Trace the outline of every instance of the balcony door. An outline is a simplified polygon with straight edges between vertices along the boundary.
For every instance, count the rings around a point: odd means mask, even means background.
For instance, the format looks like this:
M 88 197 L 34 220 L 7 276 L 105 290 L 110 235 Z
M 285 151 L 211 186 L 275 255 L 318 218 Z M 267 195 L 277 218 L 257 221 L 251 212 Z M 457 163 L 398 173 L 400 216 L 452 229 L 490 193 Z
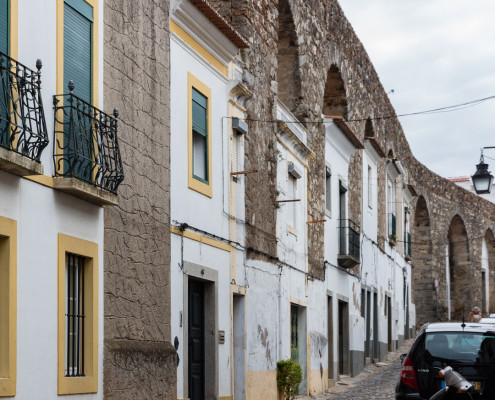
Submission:
M 70 110 L 70 115 L 64 115 L 69 120 L 65 122 L 65 140 L 68 159 L 65 168 L 65 173 L 85 181 L 92 182 L 93 163 L 95 158 L 94 149 L 94 139 L 92 133 L 92 121 L 90 117 L 91 113 L 88 107 L 92 102 L 92 93 L 93 79 L 92 72 L 93 56 L 92 52 L 93 34 L 93 9 L 85 0 L 65 0 L 64 5 L 64 69 L 63 74 L 64 92 L 68 91 L 69 81 L 73 81 L 75 85 L 73 93 L 87 104 L 73 100 Z
M 346 207 L 346 194 L 347 190 L 340 180 L 339 185 L 339 221 L 340 225 L 339 234 L 339 254 L 343 255 L 347 255 L 346 242 L 346 234 L 345 230 L 346 224 L 346 214 L 347 216 Z
M 8 99 L 8 86 L 9 84 L 8 63 L 6 58 L 2 57 L 0 60 L 1 65 L 0 66 L 0 146 L 9 147 L 9 115 L 8 111 L 10 106 Z M 10 33 L 9 29 L 10 23 L 10 19 L 9 0 L 0 0 L 0 52 L 6 55 L 9 55 L 9 45 Z

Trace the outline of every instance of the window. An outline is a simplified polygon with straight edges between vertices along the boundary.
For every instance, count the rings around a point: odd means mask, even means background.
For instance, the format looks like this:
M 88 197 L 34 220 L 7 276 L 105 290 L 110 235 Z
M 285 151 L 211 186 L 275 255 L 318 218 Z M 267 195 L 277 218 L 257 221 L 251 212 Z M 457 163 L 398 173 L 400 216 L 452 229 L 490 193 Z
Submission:
M 298 199 L 297 194 L 297 179 L 293 177 L 293 176 L 289 174 L 288 179 L 288 200 L 296 200 Z M 290 201 L 289 204 L 289 218 L 290 224 L 292 228 L 296 229 L 297 221 L 297 201 Z
M 0 397 L 7 396 L 14 396 L 16 393 L 16 358 L 17 352 L 16 345 L 17 331 L 16 333 L 17 299 L 16 285 L 17 279 L 17 222 L 0 216 Z
M 211 172 L 212 168 L 211 147 L 211 108 L 210 104 L 211 90 L 191 74 L 188 74 L 189 96 L 188 140 L 189 162 L 189 166 L 188 187 L 207 196 L 212 197 L 212 180 Z
M 371 210 L 373 205 L 373 199 L 372 182 L 372 170 L 371 166 L 368 165 L 368 206 Z
M 327 215 L 331 215 L 331 171 L 329 167 L 326 167 L 325 184 L 325 207 Z
M 58 394 L 96 393 L 98 386 L 98 277 L 98 248 L 97 244 L 59 233 L 58 267 Z
M 84 299 L 84 274 L 85 258 L 74 254 L 66 253 L 66 300 L 65 313 L 66 319 L 65 326 L 66 330 L 65 339 L 67 346 L 65 357 L 65 376 L 75 377 L 76 376 L 84 376 L 84 324 L 85 320 Z
M 208 135 L 207 124 L 207 98 L 195 89 L 193 87 L 192 92 L 192 110 L 193 142 L 193 177 L 205 183 L 208 183 L 208 146 L 207 139 Z

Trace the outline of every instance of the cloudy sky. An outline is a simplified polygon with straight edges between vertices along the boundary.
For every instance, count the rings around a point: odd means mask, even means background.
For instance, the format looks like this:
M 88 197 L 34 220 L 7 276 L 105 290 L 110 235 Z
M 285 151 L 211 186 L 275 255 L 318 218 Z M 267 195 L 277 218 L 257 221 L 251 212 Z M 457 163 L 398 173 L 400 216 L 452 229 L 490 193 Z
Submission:
M 495 0 L 338 0 L 346 15 L 367 51 L 387 92 L 394 91 L 388 95 L 398 114 L 428 110 L 462 103 L 495 95 Z M 400 118 L 406 136 L 417 159 L 435 172 L 445 177 L 472 175 L 479 160 L 480 148 L 484 146 L 495 146 L 495 99 L 456 111 Z M 490 171 L 495 172 L 495 150 L 485 150 L 485 160 L 490 166 Z

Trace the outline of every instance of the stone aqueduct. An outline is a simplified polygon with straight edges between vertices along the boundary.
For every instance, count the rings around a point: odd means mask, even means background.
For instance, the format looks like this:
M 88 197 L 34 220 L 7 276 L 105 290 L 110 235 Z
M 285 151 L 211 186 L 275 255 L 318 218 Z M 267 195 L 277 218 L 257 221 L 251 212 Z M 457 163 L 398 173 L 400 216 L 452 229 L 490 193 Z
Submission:
M 447 302 L 450 295 L 452 319 L 461 318 L 463 303 L 468 313 L 472 305 L 482 305 L 482 245 L 486 242 L 489 262 L 489 293 L 495 290 L 495 205 L 461 188 L 434 173 L 415 159 L 397 118 L 378 118 L 396 114 L 364 48 L 336 0 L 210 0 L 211 5 L 251 43 L 251 47 L 241 53 L 245 68 L 243 80 L 253 93 L 247 112 L 250 123 L 250 139 L 246 145 L 247 169 L 257 169 L 261 172 L 247 177 L 246 205 L 248 244 L 274 255 L 276 251 L 275 227 L 276 159 L 272 153 L 275 124 L 267 122 L 275 119 L 275 106 L 277 98 L 287 105 L 310 132 L 309 145 L 316 155 L 310 164 L 308 220 L 320 219 L 324 212 L 323 194 L 324 146 L 323 126 L 316 123 L 322 115 L 343 116 L 361 139 L 373 135 L 387 155 L 400 161 L 407 172 L 409 181 L 417 193 L 411 216 L 413 251 L 412 261 L 414 280 L 412 292 L 418 323 L 436 319 L 434 277 L 440 281 L 438 294 L 440 319 L 447 319 Z M 353 158 L 349 169 L 350 219 L 361 221 L 361 183 L 362 159 L 359 151 Z M 317 224 L 310 226 L 309 248 L 311 273 L 316 276 L 323 276 L 323 228 Z M 385 196 L 385 160 L 378 170 L 380 248 L 384 248 L 386 227 Z M 495 294 L 489 298 L 489 311 L 495 312 Z M 450 290 L 447 294 L 447 270 L 450 271 Z

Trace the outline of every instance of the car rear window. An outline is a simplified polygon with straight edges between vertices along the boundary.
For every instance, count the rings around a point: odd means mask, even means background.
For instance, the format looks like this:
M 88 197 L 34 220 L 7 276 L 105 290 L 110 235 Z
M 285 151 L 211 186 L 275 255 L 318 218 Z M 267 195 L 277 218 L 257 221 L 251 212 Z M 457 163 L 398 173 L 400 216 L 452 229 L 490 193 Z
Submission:
M 495 336 L 479 333 L 457 332 L 437 332 L 433 333 L 426 333 L 423 350 L 426 356 L 448 360 L 477 363 L 475 362 L 491 362 L 495 361 Z

